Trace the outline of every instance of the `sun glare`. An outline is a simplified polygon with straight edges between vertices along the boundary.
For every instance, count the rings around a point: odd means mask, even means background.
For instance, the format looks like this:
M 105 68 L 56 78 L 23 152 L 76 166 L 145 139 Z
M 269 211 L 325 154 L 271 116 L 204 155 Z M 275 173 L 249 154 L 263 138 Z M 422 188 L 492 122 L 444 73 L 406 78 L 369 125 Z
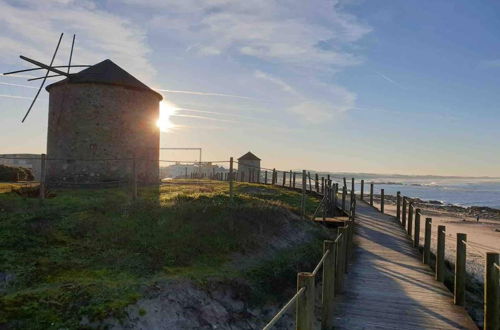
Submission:
M 168 132 L 175 127 L 175 125 L 171 120 L 171 116 L 175 114 L 177 109 L 175 105 L 173 103 L 166 101 L 161 101 L 160 104 L 160 113 L 159 118 L 156 124 L 162 133 L 163 132 Z

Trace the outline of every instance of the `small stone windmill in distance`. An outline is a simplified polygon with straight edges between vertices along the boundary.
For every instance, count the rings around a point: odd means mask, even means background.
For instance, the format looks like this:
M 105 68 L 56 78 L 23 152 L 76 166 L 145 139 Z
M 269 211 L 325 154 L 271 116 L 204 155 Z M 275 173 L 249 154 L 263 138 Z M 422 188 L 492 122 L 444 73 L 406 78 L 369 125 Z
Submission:
M 47 86 L 46 89 L 49 93 L 49 112 L 47 138 L 47 153 L 46 182 L 48 186 L 68 186 L 73 187 L 95 185 L 125 184 L 131 181 L 131 173 L 134 172 L 139 183 L 146 184 L 159 183 L 159 144 L 160 134 L 156 122 L 159 117 L 159 103 L 163 97 L 114 63 L 108 59 L 93 65 L 71 65 L 75 36 L 74 36 L 68 65 L 54 66 L 54 60 L 57 54 L 63 35 L 61 34 L 49 66 L 21 55 L 22 59 L 37 66 L 36 68 L 21 70 L 5 73 L 10 74 L 29 71 L 46 70 L 45 75 L 31 80 L 43 80 L 22 122 L 28 116 L 47 79 L 54 77 L 64 77 L 64 79 Z M 86 68 L 76 73 L 70 73 L 70 68 Z

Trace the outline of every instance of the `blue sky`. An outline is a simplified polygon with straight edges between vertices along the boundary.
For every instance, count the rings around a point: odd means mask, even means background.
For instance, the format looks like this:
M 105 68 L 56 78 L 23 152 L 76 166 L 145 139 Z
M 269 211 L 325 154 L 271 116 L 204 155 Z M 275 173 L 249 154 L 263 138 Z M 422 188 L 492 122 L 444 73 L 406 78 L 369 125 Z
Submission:
M 251 150 L 262 158 L 265 167 L 383 173 L 500 176 L 500 157 L 496 143 L 500 140 L 499 87 L 500 77 L 500 3 L 493 1 L 336 0 L 332 1 L 257 0 L 253 1 L 207 0 L 143 0 L 74 1 L 70 0 L 0 1 L 0 72 L 28 66 L 17 57 L 22 54 L 48 63 L 60 31 L 65 33 L 64 45 L 56 64 L 67 62 L 71 34 L 78 34 L 73 64 L 92 64 L 108 57 L 152 87 L 162 90 L 163 97 L 177 110 L 169 119 L 175 127 L 161 134 L 161 145 L 167 147 L 203 147 L 205 159 L 226 159 Z M 48 96 L 45 90 L 26 123 L 19 123 L 38 85 L 22 77 L 0 77 L 0 153 L 45 152 Z M 163 152 L 161 158 L 195 160 L 196 152 Z

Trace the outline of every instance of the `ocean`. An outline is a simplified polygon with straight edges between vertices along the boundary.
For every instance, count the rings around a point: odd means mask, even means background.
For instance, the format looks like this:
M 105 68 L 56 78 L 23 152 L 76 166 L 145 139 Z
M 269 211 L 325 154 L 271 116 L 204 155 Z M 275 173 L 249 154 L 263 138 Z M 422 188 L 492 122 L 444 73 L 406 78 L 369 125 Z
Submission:
M 370 175 L 370 178 L 365 178 L 365 194 L 369 194 L 369 183 L 374 181 L 374 193 L 379 194 L 381 188 L 385 189 L 385 195 L 396 195 L 398 190 L 405 196 L 419 198 L 426 201 L 431 200 L 441 201 L 443 203 L 467 207 L 470 206 L 483 206 L 500 209 L 500 178 L 471 178 L 408 176 L 380 176 Z M 356 192 L 360 191 L 359 179 L 357 179 Z M 350 179 L 348 179 L 348 186 L 350 187 Z M 360 178 L 359 174 L 353 177 Z M 352 176 L 345 176 L 349 178 Z

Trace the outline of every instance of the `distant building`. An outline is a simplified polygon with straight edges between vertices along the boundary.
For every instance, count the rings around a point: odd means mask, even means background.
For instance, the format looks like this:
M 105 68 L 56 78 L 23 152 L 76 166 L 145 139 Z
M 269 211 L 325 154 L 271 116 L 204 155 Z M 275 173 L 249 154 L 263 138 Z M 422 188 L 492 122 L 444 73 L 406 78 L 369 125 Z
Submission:
M 252 182 L 257 182 L 261 180 L 259 180 L 260 172 L 260 165 L 261 159 L 256 156 L 250 151 L 244 155 L 238 158 L 238 171 L 237 176 L 238 174 L 237 180 Z
M 36 182 L 40 179 L 41 167 L 41 154 L 0 154 L 0 164 L 9 166 L 26 168 L 31 170 Z
M 225 173 L 230 172 L 226 168 L 212 164 L 211 162 L 206 162 L 190 164 L 184 164 L 178 161 L 178 163 L 165 167 L 160 167 L 160 174 L 161 178 L 190 178 L 193 173 L 198 177 L 202 177 L 209 178 L 214 175 L 220 173 Z

